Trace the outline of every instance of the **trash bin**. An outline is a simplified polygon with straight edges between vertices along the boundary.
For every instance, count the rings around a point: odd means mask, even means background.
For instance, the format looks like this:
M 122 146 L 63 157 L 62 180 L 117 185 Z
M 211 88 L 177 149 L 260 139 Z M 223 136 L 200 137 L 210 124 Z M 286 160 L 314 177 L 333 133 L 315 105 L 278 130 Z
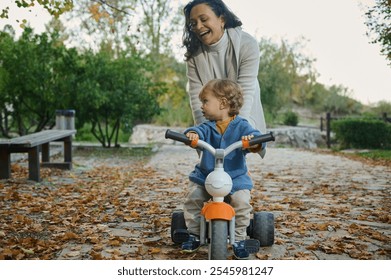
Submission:
M 75 110 L 63 110 L 63 112 L 65 119 L 65 129 L 70 130 L 74 130 L 75 128 Z
M 61 130 L 75 130 L 75 110 L 56 110 L 56 129 Z
M 59 130 L 64 130 L 65 128 L 65 117 L 63 113 L 63 110 L 56 110 L 56 129 Z

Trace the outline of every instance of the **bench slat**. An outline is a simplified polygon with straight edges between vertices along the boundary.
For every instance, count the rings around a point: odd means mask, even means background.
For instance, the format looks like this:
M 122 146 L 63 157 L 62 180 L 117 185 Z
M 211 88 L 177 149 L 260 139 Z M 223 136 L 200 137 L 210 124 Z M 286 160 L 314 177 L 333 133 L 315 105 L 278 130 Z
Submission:
M 68 169 L 72 169 L 72 137 L 76 132 L 76 130 L 47 130 L 7 140 L 0 140 L 0 179 L 8 179 L 11 175 L 11 153 L 24 152 L 28 152 L 28 159 L 29 179 L 40 182 L 40 159 L 39 161 L 40 150 L 42 150 L 42 165 L 44 166 Z M 64 163 L 49 163 L 50 152 L 49 151 L 49 143 L 53 141 L 62 141 L 64 150 Z
M 0 140 L 0 146 L 13 146 L 26 147 L 28 148 L 37 146 L 46 143 L 68 137 L 75 134 L 77 130 L 45 130 L 43 131 L 11 139 L 4 140 Z

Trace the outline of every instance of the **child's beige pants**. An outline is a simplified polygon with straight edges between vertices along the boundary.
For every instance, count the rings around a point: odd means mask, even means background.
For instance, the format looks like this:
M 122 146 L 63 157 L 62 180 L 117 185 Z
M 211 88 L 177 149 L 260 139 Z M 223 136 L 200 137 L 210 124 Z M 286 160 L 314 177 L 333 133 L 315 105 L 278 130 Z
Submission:
M 204 187 L 190 181 L 189 187 L 190 191 L 184 204 L 184 216 L 188 230 L 192 234 L 199 235 L 200 229 L 200 222 L 201 210 L 205 202 L 212 198 L 207 192 Z M 242 240 L 246 239 L 247 234 L 246 233 L 247 228 L 250 223 L 250 215 L 252 210 L 252 206 L 250 204 L 251 196 L 249 190 L 246 189 L 237 191 L 230 195 L 231 200 L 230 205 L 234 208 L 235 212 L 235 240 Z

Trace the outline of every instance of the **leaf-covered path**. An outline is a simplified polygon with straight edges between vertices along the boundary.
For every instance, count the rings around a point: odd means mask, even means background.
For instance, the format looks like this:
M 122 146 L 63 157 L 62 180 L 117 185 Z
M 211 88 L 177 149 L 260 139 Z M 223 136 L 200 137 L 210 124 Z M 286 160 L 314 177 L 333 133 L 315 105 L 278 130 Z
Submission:
M 70 171 L 42 169 L 43 182 L 37 183 L 26 180 L 27 172 L 24 161 L 13 165 L 13 179 L 0 181 L 0 259 L 207 259 L 206 247 L 193 254 L 181 254 L 169 237 L 170 217 L 173 211 L 181 208 L 187 191 L 187 175 L 198 160 L 195 151 L 181 145 L 163 145 L 151 159 L 143 157 L 133 158 L 114 155 L 106 158 L 75 154 L 74 169 Z M 301 150 L 270 148 L 265 159 L 261 160 L 257 155 L 250 155 L 248 162 L 255 185 L 252 195 L 254 209 L 271 211 L 275 214 L 276 226 L 276 242 L 272 247 L 261 249 L 252 259 L 391 259 L 391 168 L 333 155 Z

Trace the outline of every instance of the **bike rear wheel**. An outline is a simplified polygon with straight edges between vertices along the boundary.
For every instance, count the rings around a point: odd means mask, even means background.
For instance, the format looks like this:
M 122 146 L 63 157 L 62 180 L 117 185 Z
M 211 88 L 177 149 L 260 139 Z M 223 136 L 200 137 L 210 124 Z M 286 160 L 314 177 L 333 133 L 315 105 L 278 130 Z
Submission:
M 272 213 L 268 212 L 256 212 L 255 214 L 254 212 L 253 227 L 253 238 L 257 239 L 260 241 L 260 245 L 261 247 L 265 247 L 272 246 L 274 243 L 274 216 Z
M 182 211 L 176 211 L 172 213 L 171 224 L 171 238 L 174 243 L 179 244 L 183 243 L 183 242 L 187 241 L 188 237 L 187 227 L 186 226 L 184 216 L 184 212 Z

